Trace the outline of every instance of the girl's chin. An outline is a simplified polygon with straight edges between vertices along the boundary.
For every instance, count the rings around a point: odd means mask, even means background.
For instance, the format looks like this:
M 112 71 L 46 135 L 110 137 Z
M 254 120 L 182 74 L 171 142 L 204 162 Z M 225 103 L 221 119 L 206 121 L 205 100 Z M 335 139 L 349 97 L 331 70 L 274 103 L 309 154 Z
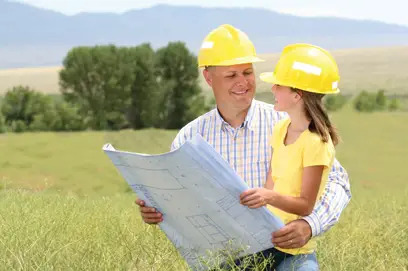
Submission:
M 277 111 L 282 111 L 282 110 L 278 104 L 274 104 L 274 109 Z

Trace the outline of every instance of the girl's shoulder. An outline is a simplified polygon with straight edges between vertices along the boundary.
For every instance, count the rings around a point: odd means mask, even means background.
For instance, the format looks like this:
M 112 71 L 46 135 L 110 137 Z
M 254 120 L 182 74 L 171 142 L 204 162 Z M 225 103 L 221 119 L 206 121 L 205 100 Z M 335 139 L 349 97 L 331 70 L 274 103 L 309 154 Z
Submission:
M 316 133 L 309 130 L 307 130 L 307 132 L 303 138 L 303 145 L 304 147 L 318 150 L 318 149 L 322 150 L 324 149 L 331 153 L 335 153 L 335 147 L 332 141 L 330 136 L 328 137 L 328 141 L 326 142 L 323 141 L 320 135 Z
M 306 167 L 318 165 L 323 165 L 329 168 L 332 164 L 335 156 L 335 148 L 329 136 L 328 142 L 324 142 L 318 134 L 309 131 L 303 138 L 302 155 L 303 167 Z
M 290 120 L 291 119 L 287 118 L 277 122 L 274 126 L 272 131 L 272 135 L 270 139 L 270 145 L 271 143 L 272 147 L 276 147 L 278 146 L 278 142 L 283 142 L 283 139 L 286 135 L 287 128 L 290 122 Z
M 287 130 L 287 128 L 290 122 L 290 118 L 286 118 L 284 119 L 283 119 L 279 121 L 274 125 L 273 129 L 273 133 L 284 130 Z

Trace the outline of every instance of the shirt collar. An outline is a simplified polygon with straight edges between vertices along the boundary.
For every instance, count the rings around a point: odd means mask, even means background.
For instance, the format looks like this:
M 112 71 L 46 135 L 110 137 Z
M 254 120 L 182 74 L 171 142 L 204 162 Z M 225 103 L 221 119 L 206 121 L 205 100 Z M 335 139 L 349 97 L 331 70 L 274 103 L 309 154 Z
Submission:
M 255 126 L 254 124 L 256 120 L 256 109 L 258 105 L 258 102 L 254 99 L 253 98 L 251 105 L 244 122 L 244 126 L 248 128 L 249 130 L 253 130 Z
M 247 127 L 251 131 L 254 127 L 253 123 L 254 123 L 256 118 L 255 109 L 257 106 L 257 102 L 254 98 L 252 101 L 246 117 L 244 121 L 241 126 L 241 128 Z M 229 129 L 233 129 L 232 128 L 229 123 L 226 122 L 220 114 L 218 110 L 218 108 L 215 109 L 216 113 L 217 128 L 221 130 L 225 127 L 228 127 Z

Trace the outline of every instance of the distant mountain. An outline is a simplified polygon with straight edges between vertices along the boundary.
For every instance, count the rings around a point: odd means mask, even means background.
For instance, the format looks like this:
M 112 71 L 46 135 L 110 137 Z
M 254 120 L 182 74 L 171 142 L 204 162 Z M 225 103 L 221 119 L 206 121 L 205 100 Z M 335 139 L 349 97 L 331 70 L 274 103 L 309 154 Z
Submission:
M 121 14 L 107 13 L 82 13 L 73 16 L 69 16 L 56 12 L 38 8 L 19 3 L 0 0 L 0 68 L 52 65 L 59 65 L 69 49 L 75 46 L 113 43 L 119 45 L 135 45 L 145 42 L 150 42 L 154 48 L 166 45 L 168 41 L 183 40 L 192 51 L 197 52 L 205 35 L 220 24 L 229 23 L 245 31 L 255 43 L 258 53 L 279 52 L 283 46 L 292 42 L 311 42 L 330 49 L 339 48 L 371 47 L 408 44 L 408 27 L 372 21 L 364 21 L 336 18 L 328 18 L 322 17 L 310 18 L 293 16 L 262 9 L 240 8 L 213 8 L 187 7 L 160 5 L 151 8 L 129 11 Z

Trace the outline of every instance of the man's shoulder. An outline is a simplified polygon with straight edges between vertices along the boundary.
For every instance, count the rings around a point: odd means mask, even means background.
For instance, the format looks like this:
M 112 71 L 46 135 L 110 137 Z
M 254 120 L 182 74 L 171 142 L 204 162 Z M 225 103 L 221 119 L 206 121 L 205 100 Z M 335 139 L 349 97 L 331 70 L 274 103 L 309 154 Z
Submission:
M 194 127 L 201 124 L 205 122 L 211 121 L 216 115 L 216 108 L 213 109 L 201 115 L 190 122 L 183 127 L 182 129 L 188 129 L 192 127 Z M 283 112 L 279 112 L 274 109 L 274 105 L 272 104 L 257 100 L 254 99 L 253 101 L 257 110 L 264 111 L 268 113 L 274 113 L 284 115 L 286 114 Z
M 260 109 L 258 110 L 261 110 L 274 113 L 277 112 L 279 112 L 274 109 L 274 105 L 272 104 L 257 100 L 254 100 L 255 104 L 256 102 L 256 107 Z
M 275 110 L 274 105 L 272 104 L 256 100 L 254 100 L 255 104 L 255 108 L 252 113 L 254 117 L 252 118 L 262 122 L 266 122 L 268 124 L 272 127 L 281 120 L 287 118 L 287 114 L 284 112 Z
M 207 123 L 213 119 L 215 117 L 216 113 L 216 108 L 213 109 L 203 114 L 186 124 L 181 130 L 187 131 L 190 130 L 195 130 L 199 127 L 203 125 L 203 123 Z
M 187 140 L 191 139 L 194 135 L 198 133 L 202 135 L 203 137 L 203 127 L 209 127 L 211 121 L 215 118 L 216 114 L 216 109 L 214 109 L 207 112 L 202 115 L 191 121 L 183 127 L 181 128 L 173 142 L 173 147 L 178 147 L 182 144 Z

